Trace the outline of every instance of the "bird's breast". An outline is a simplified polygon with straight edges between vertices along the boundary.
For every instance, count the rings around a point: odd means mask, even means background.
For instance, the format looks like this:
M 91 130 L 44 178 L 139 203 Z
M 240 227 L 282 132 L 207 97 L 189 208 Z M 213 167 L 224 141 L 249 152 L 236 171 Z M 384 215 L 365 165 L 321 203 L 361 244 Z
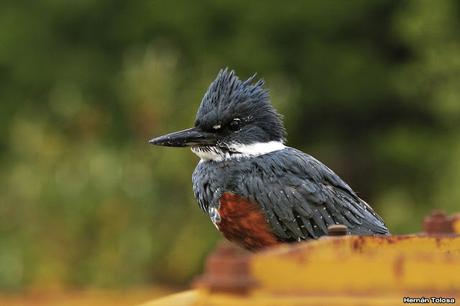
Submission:
M 219 207 L 210 209 L 209 214 L 213 222 L 228 240 L 232 241 L 250 250 L 257 250 L 280 243 L 273 233 L 262 212 L 258 204 L 253 202 L 248 199 L 231 192 L 224 192 L 220 198 L 219 203 Z

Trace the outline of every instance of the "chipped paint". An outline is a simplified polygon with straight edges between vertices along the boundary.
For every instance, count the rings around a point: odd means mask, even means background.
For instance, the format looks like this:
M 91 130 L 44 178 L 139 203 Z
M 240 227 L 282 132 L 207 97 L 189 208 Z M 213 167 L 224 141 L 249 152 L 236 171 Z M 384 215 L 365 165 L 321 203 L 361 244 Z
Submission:
M 186 292 L 143 306 L 164 306 L 239 305 L 243 306 L 282 305 L 286 306 L 313 305 L 401 305 L 403 296 L 440 296 L 460 299 L 460 214 L 442 217 L 438 214 L 434 219 L 427 219 L 434 224 L 435 234 L 430 235 L 422 234 L 394 236 L 353 236 L 327 237 L 296 244 L 282 244 L 270 249 L 249 255 L 227 246 L 221 247 L 208 258 L 205 275 L 201 279 L 202 283 L 198 290 Z M 444 232 L 446 219 L 453 232 Z M 444 235 L 435 230 L 442 228 Z

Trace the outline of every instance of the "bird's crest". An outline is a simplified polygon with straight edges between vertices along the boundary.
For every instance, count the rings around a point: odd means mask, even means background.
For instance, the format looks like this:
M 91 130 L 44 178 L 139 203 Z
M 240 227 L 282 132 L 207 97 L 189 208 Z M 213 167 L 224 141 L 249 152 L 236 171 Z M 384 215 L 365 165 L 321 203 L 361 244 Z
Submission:
M 244 81 L 240 80 L 233 70 L 226 68 L 220 70 L 215 80 L 212 82 L 203 98 L 200 110 L 206 112 L 211 111 L 212 109 L 216 110 L 219 114 L 223 114 L 223 112 L 230 108 L 234 109 L 236 107 L 241 106 L 244 108 L 251 107 L 251 104 L 269 104 L 269 97 L 268 92 L 264 87 L 264 81 L 261 79 L 254 83 L 256 77 L 256 73 Z M 247 104 L 245 105 L 238 105 L 240 104 Z

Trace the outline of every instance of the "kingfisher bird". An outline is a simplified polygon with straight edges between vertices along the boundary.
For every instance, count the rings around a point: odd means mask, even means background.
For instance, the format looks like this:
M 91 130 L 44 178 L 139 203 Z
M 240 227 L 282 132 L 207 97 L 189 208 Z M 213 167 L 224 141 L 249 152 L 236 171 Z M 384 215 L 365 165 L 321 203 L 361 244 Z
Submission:
M 193 191 L 201 209 L 208 214 L 212 222 L 227 239 L 251 251 L 255 251 L 281 243 L 294 242 L 318 238 L 327 234 L 329 226 L 339 224 L 345 225 L 349 235 L 390 235 L 381 217 L 363 200 L 334 172 L 315 158 L 301 151 L 286 145 L 286 133 L 281 116 L 272 105 L 263 80 L 255 80 L 255 75 L 246 80 L 240 80 L 233 70 L 225 69 L 220 70 L 216 78 L 210 85 L 202 100 L 196 115 L 194 127 L 155 138 L 149 141 L 154 145 L 177 147 L 188 147 L 201 159 L 192 174 Z

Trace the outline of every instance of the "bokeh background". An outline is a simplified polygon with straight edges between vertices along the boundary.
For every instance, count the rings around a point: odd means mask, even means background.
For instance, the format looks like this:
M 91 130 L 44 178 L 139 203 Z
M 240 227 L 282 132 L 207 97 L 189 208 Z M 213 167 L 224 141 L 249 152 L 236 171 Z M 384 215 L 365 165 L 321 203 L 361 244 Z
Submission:
M 285 116 L 289 144 L 310 153 L 330 166 L 382 215 L 393 233 L 419 232 L 422 217 L 435 207 L 451 212 L 460 211 L 460 2 L 453 0 L 429 1 L 376 0 L 328 1 L 119 1 L 97 0 L 67 1 L 51 0 L 21 1 L 3 0 L 0 7 L 0 292 L 16 292 L 33 288 L 130 288 L 138 286 L 184 286 L 201 270 L 203 259 L 220 237 L 207 217 L 199 209 L 192 195 L 191 175 L 198 159 L 189 150 L 151 147 L 147 142 L 153 136 L 191 126 L 202 96 L 220 68 L 228 66 L 244 79 L 256 72 L 266 80 L 273 103 Z

